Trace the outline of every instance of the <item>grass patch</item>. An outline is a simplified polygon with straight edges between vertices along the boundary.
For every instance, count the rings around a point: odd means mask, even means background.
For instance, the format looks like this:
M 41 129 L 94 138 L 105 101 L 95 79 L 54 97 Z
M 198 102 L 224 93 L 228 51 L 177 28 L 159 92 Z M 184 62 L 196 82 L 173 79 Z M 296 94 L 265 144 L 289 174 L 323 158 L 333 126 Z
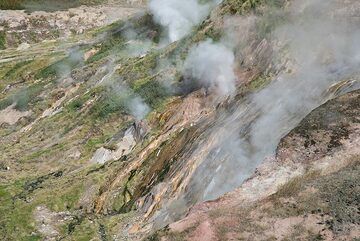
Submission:
M 32 60 L 26 60 L 24 61 L 23 61 L 16 63 L 14 67 L 13 67 L 7 72 L 6 73 L 4 76 L 4 78 L 8 78 L 15 77 L 19 70 L 24 69 L 22 68 L 32 62 Z
M 258 90 L 267 85 L 271 80 L 270 78 L 264 76 L 260 76 L 250 82 L 249 86 L 250 90 L 254 90 L 252 91 Z
M 135 85 L 133 88 L 134 92 L 140 96 L 148 105 L 154 109 L 158 108 L 169 95 L 166 90 L 158 81 L 154 80 L 149 80 L 144 83 L 142 83 L 139 85 Z
M 76 112 L 80 110 L 81 110 L 81 109 L 85 103 L 85 100 L 82 98 L 78 98 L 69 103 L 69 105 L 67 107 L 70 112 Z
M 277 193 L 270 197 L 273 204 L 272 208 L 263 210 L 272 216 L 284 218 L 294 216 L 298 216 L 311 213 L 321 215 L 325 214 L 330 216 L 326 221 L 327 227 L 335 233 L 341 233 L 347 230 L 350 225 L 358 225 L 360 222 L 360 216 L 357 211 L 360 198 L 359 190 L 360 184 L 359 178 L 360 166 L 358 162 L 356 162 L 335 173 L 326 176 L 322 176 L 317 172 L 311 172 L 302 176 L 294 178 L 280 188 Z M 288 202 L 283 200 L 289 200 L 296 200 L 296 202 Z M 315 190 L 313 191 L 306 191 L 308 190 Z
M 112 36 L 108 38 L 100 45 L 100 50 L 86 61 L 86 64 L 89 64 L 100 60 L 108 56 L 121 50 L 124 46 L 125 40 L 123 37 L 119 36 Z
M 311 180 L 320 175 L 320 173 L 318 172 L 309 172 L 304 175 L 296 177 L 295 177 L 285 184 L 279 188 L 276 194 L 273 194 L 277 197 L 289 197 L 296 196 L 299 192 L 309 180 Z
M 0 186 L 0 203 L 1 201 L 0 210 L 0 239 L 3 240 L 40 240 L 40 237 L 37 235 L 33 235 L 32 232 L 36 231 L 34 221 L 32 218 L 33 206 L 21 200 L 13 200 L 14 192 L 20 192 L 21 190 L 20 182 L 15 182 L 14 184 L 6 186 Z
M 96 229 L 96 225 L 91 221 L 87 219 L 83 220 L 82 220 L 80 224 L 75 226 L 72 232 L 71 231 L 71 236 L 69 239 L 69 240 L 74 241 L 85 241 L 92 240 L 99 235 Z
M 102 136 L 103 137 L 98 137 L 89 139 L 86 143 L 85 145 L 86 151 L 87 153 L 94 152 L 97 148 L 102 147 L 106 140 L 106 138 Z
M 4 31 L 0 31 L 0 50 L 6 49 L 6 35 Z M 1 6 L 0 9 L 2 9 Z
M 132 95 L 130 92 L 125 92 L 120 94 L 115 91 L 116 90 L 109 89 L 103 93 L 99 101 L 98 100 L 92 108 L 90 112 L 93 115 L 97 118 L 105 118 L 112 114 L 116 112 L 119 112 L 124 113 L 129 112 L 128 105 L 129 100 L 131 99 Z
M 246 14 L 250 12 L 255 11 L 261 6 L 265 5 L 271 7 L 282 7 L 285 1 L 283 0 L 227 0 L 223 2 L 222 6 L 223 6 L 222 10 L 222 14 L 224 15 L 233 14 Z
M 24 9 L 28 11 L 53 11 L 66 10 L 70 8 L 78 7 L 82 5 L 95 5 L 104 2 L 104 0 L 0 0 L 0 9 L 6 10 L 13 9 Z
M 23 0 L 0 0 L 0 9 L 4 10 L 15 9 L 21 9 L 21 5 L 23 2 Z
M 46 202 L 50 209 L 55 211 L 57 212 L 67 210 L 73 210 L 75 209 L 79 199 L 84 189 L 83 184 L 80 182 L 76 182 L 76 180 L 72 181 L 74 182 L 68 183 L 68 188 L 65 189 L 63 188 L 59 190 L 55 188 L 54 193 L 53 191 L 52 195 L 47 195 L 46 200 Z
M 266 12 L 258 22 L 257 20 L 256 27 L 258 35 L 258 38 L 262 39 L 267 37 L 277 28 L 281 25 L 285 23 L 287 19 L 286 15 L 284 13 L 277 10 L 279 7 L 275 4 L 276 7 L 273 7 L 274 11 L 270 10 L 266 11 Z M 271 3 L 270 6 L 272 6 Z
M 4 99 L 0 100 L 0 110 L 2 110 L 6 108 L 14 103 L 16 103 L 15 108 L 16 109 L 20 111 L 25 111 L 29 109 L 30 104 L 36 103 L 35 102 L 39 99 L 35 98 L 42 92 L 43 88 L 43 84 L 39 83 L 20 90 L 14 94 Z
M 123 78 L 125 82 L 130 83 L 128 84 L 133 85 L 133 81 L 147 78 L 153 74 L 154 69 L 156 69 L 158 62 L 159 53 L 157 52 L 153 52 L 148 54 L 143 58 L 135 58 L 131 61 L 126 61 L 128 62 L 124 63 L 123 67 L 118 70 L 118 74 Z
M 71 73 L 72 70 L 76 68 L 81 66 L 83 64 L 83 60 L 82 58 L 83 54 L 81 50 L 76 50 L 72 52 L 68 55 L 68 56 L 44 68 L 39 71 L 35 76 L 36 79 L 46 79 L 50 78 L 53 79 L 57 77 L 65 76 Z

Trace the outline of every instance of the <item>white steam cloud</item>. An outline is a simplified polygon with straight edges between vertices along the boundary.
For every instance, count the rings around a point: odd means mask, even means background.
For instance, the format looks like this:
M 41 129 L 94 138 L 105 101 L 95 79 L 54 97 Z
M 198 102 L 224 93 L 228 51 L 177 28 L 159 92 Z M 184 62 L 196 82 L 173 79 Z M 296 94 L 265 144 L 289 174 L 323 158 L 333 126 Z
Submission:
M 346 18 L 342 20 L 332 17 L 332 13 L 336 10 L 335 0 L 331 1 L 308 1 L 301 4 L 303 10 L 299 12 L 299 5 L 291 10 L 291 20 L 295 20 L 278 28 L 273 34 L 276 42 L 284 46 L 286 50 L 280 58 L 288 58 L 291 63 L 288 67 L 290 71 L 284 71 L 267 87 L 250 98 L 249 103 L 241 106 L 232 114 L 220 122 L 219 129 L 214 132 L 219 141 L 214 147 L 214 153 L 208 156 L 199 172 L 211 177 L 205 189 L 202 199 L 213 199 L 239 186 L 266 157 L 273 154 L 281 138 L 297 125 L 306 115 L 329 98 L 325 93 L 330 86 L 357 73 L 360 66 L 360 30 Z M 204 179 L 197 177 L 193 179 L 203 183 Z M 206 169 L 210 166 L 216 166 L 216 169 L 212 168 Z
M 327 15 L 334 7 L 329 2 L 325 5 L 320 1 L 312 1 L 303 6 L 304 11 L 293 16 L 294 22 L 282 26 L 275 31 L 274 35 L 277 41 L 287 46 L 287 54 L 293 65 L 290 73 L 286 72 L 279 75 L 269 86 L 252 97 L 249 104 L 251 108 L 245 110 L 243 106 L 225 119 L 226 126 L 232 126 L 225 134 L 218 132 L 224 138 L 219 144 L 219 153 L 213 161 L 221 160 L 214 173 L 206 175 L 212 175 L 212 179 L 207 187 L 203 199 L 212 199 L 239 186 L 252 172 L 257 165 L 267 156 L 273 154 L 280 139 L 293 128 L 312 110 L 328 99 L 325 94 L 326 90 L 333 84 L 351 76 L 360 68 L 360 47 L 357 43 L 360 39 L 360 32 L 355 26 L 334 19 Z M 237 123 L 244 123 L 250 116 L 258 116 L 252 121 L 246 139 L 241 138 L 241 126 L 236 127 Z M 228 142 L 234 143 L 230 149 Z
M 121 79 L 114 77 L 109 77 L 100 84 L 107 87 L 110 95 L 111 101 L 117 102 L 117 104 L 121 103 L 128 113 L 132 115 L 137 121 L 143 120 L 146 116 L 151 110 L 151 109 L 143 99 L 139 96 L 130 88 L 124 83 L 123 83 Z
M 61 61 L 55 65 L 55 69 L 58 77 L 61 78 L 65 78 L 70 76 L 71 72 L 75 67 L 80 66 L 84 64 L 84 58 L 83 60 L 84 52 L 78 47 L 76 47 L 69 50 L 68 55 L 63 61 Z
M 149 5 L 149 11 L 153 14 L 154 20 L 165 28 L 167 32 L 168 41 L 173 42 L 178 40 L 187 35 L 191 31 L 193 27 L 197 25 L 203 21 L 209 13 L 213 6 L 221 2 L 220 0 L 212 0 L 207 3 L 202 4 L 197 0 L 150 0 Z
M 145 103 L 141 97 L 137 96 L 135 96 L 129 100 L 128 107 L 131 113 L 138 121 L 144 119 L 146 116 L 150 111 L 150 107 Z
M 232 51 L 220 43 L 214 43 L 211 39 L 201 43 L 191 49 L 184 64 L 184 75 L 186 79 L 194 79 L 200 86 L 210 90 L 214 90 L 219 96 L 230 95 L 235 92 L 235 82 L 236 78 L 233 70 L 235 57 Z
M 338 13 L 337 0 L 322 1 L 318 0 L 306 1 L 294 1 L 298 4 L 290 9 L 288 22 L 277 28 L 272 34 L 272 44 L 282 50 L 271 58 L 288 60 L 274 69 L 283 69 L 267 87 L 235 105 L 229 110 L 216 116 L 216 122 L 202 134 L 204 137 L 188 160 L 192 159 L 199 163 L 197 170 L 192 174 L 192 178 L 181 198 L 183 207 L 179 207 L 176 200 L 165 208 L 158 218 L 161 223 L 170 222 L 177 219 L 186 208 L 198 202 L 216 198 L 240 186 L 254 171 L 257 166 L 268 156 L 273 155 L 280 140 L 284 136 L 291 130 L 308 114 L 331 97 L 327 92 L 330 86 L 338 82 L 358 74 L 360 67 L 360 31 L 356 17 L 351 19 L 352 11 L 351 1 Z M 176 205 L 176 210 L 172 209 L 172 205 Z M 258 51 L 256 45 L 254 51 Z

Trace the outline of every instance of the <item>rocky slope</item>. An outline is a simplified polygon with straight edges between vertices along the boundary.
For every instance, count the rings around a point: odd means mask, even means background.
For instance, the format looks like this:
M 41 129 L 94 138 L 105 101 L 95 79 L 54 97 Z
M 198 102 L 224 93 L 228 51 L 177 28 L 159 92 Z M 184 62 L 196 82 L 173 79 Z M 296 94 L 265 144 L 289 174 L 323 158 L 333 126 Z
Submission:
M 195 16 L 186 11 L 186 2 L 179 7 L 175 1 L 164 2 L 153 0 L 147 13 L 144 1 L 100 1 L 93 5 L 42 11 L 1 10 L 0 51 L 0 205 L 0 240 L 297 240 L 351 240 L 359 238 L 359 173 L 359 70 L 360 64 L 358 42 L 359 4 L 356 0 L 306 1 L 223 1 L 208 1 L 199 5 L 189 0 Z M 179 26 L 187 27 L 177 33 Z M 174 14 L 167 18 L 169 11 Z
M 36 43 L 45 40 L 50 40 L 59 39 L 81 34 L 88 30 L 105 26 L 117 21 L 128 18 L 143 11 L 144 7 L 144 2 L 140 1 L 120 1 L 112 2 L 100 1 L 94 6 L 88 6 L 79 4 L 81 6 L 64 10 L 55 3 L 49 2 L 42 2 L 37 2 L 24 4 L 25 10 L 0 10 L 0 35 L 1 40 L 0 48 L 11 47 L 19 47 L 19 49 L 27 48 L 29 44 Z M 62 10 L 52 11 L 45 11 L 54 4 L 54 9 L 59 8 Z M 62 5 L 62 0 L 58 4 Z M 32 10 L 30 13 L 28 9 Z
M 186 218 L 172 224 L 167 228 L 153 236 L 152 240 L 305 240 L 354 240 L 359 237 L 359 184 L 359 113 L 360 91 L 354 91 L 330 101 L 313 111 L 293 130 L 285 137 L 280 142 L 274 157 L 269 158 L 258 167 L 255 173 L 236 190 L 216 200 L 197 205 L 191 209 Z

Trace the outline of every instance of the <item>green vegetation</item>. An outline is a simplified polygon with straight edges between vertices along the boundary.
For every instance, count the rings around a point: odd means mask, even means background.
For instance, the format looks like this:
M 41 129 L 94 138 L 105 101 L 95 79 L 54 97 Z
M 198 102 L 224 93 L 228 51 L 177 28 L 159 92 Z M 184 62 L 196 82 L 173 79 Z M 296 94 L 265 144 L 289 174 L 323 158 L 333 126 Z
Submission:
M 33 221 L 32 223 L 32 214 L 33 206 L 21 200 L 14 198 L 15 194 L 21 191 L 22 187 L 22 182 L 16 182 L 12 185 L 0 186 L 0 203 L 1 201 L 0 210 L 1 215 L 0 218 L 0 240 L 40 240 L 39 236 L 30 234 L 36 229 Z
M 154 80 L 149 80 L 144 83 L 139 84 L 134 86 L 133 89 L 135 93 L 142 97 L 142 98 L 148 105 L 154 109 L 158 108 L 169 95 L 166 90 L 164 86 L 161 85 L 158 81 Z
M 131 101 L 138 97 L 154 110 L 153 116 L 162 114 L 162 108 L 171 95 L 158 79 L 169 72 L 181 80 L 181 73 L 174 65 L 170 71 L 158 72 L 159 62 L 183 59 L 194 42 L 210 37 L 216 40 L 221 38 L 221 32 L 208 18 L 194 34 L 165 48 L 153 51 L 142 57 L 130 58 L 122 52 L 126 47 L 126 39 L 122 34 L 126 29 L 123 22 L 119 22 L 96 33 L 100 34 L 105 33 L 106 37 L 93 46 L 87 46 L 66 56 L 60 55 L 60 51 L 33 61 L 25 60 L 6 66 L 1 75 L 6 82 L 4 86 L 23 76 L 26 70 L 31 71 L 31 76 L 20 86 L 14 85 L 4 95 L 9 95 L 0 100 L 0 110 L 16 102 L 15 108 L 22 111 L 31 108 L 36 118 L 66 94 L 65 100 L 59 107 L 57 114 L 46 118 L 40 119 L 27 131 L 11 138 L 4 138 L 0 157 L 4 161 L 4 172 L 9 172 L 9 183 L 21 177 L 44 175 L 12 184 L 0 186 L 0 240 L 42 240 L 37 232 L 33 213 L 37 206 L 43 205 L 53 212 L 69 211 L 75 219 L 63 224 L 60 239 L 71 240 L 90 240 L 100 236 L 103 240 L 120 231 L 114 227 L 123 221 L 122 218 L 131 214 L 137 200 L 145 195 L 156 185 L 167 180 L 185 151 L 185 146 L 194 142 L 201 132 L 192 127 L 174 134 L 144 157 L 144 162 L 114 187 L 109 184 L 124 170 L 122 165 L 127 165 L 137 153 L 161 132 L 161 127 L 156 127 L 158 118 L 148 118 L 150 130 L 144 141 L 137 145 L 132 153 L 121 160 L 106 163 L 100 167 L 89 162 L 94 152 L 100 147 L 115 149 L 125 125 L 132 125 L 134 120 L 126 115 L 131 113 Z M 0 0 L 0 6 L 6 4 L 7 8 L 18 8 L 37 9 L 42 3 L 42 9 L 60 9 L 81 4 L 95 4 L 103 0 L 48 1 L 42 0 L 26 1 L 27 6 L 23 6 L 24 0 L 20 1 Z M 144 37 L 152 36 L 152 42 L 157 43 L 161 36 L 159 27 L 152 20 L 150 14 L 131 20 L 131 28 Z M 107 64 L 109 56 L 116 56 L 114 65 L 118 64 L 116 73 L 124 84 L 124 88 L 117 86 L 115 81 L 96 87 L 97 76 L 102 74 L 99 69 Z M 228 0 L 231 4 L 230 12 L 252 11 L 266 0 Z M 295 195 L 303 188 L 302 181 L 309 179 L 297 178 L 286 185 L 276 194 L 283 197 Z M 117 197 L 105 199 L 101 212 L 114 215 L 98 215 L 93 213 L 100 194 L 107 188 L 112 192 L 118 191 Z M 56 83 L 55 79 L 70 73 L 77 85 L 73 93 L 68 91 L 67 83 Z M 278 18 L 269 18 L 269 22 L 259 23 L 259 31 L 268 34 L 273 24 L 278 24 Z M 268 79 L 260 77 L 250 84 L 250 88 L 255 90 L 268 83 Z M 98 52 L 84 63 L 82 59 L 84 51 L 95 48 Z M 114 230 L 107 235 L 110 225 L 106 222 L 112 219 L 119 221 L 113 224 Z M 5 48 L 5 36 L 0 34 L 0 48 Z M 174 239 L 183 240 L 185 234 L 174 234 Z M 13 125 L 11 131 L 15 132 L 19 125 Z M 7 170 L 8 162 L 11 169 Z M 105 222 L 104 227 L 99 222 Z M 152 240 L 158 240 L 154 235 Z
M 117 36 L 113 37 L 107 38 L 107 40 L 100 45 L 100 50 L 93 56 L 88 59 L 86 63 L 89 64 L 100 60 L 108 56 L 117 52 L 123 48 L 125 40 L 120 36 Z
M 130 100 L 130 99 L 134 97 L 133 94 L 129 91 L 123 91 L 119 93 L 114 89 L 110 87 L 102 93 L 100 100 L 97 101 L 91 110 L 91 114 L 92 114 L 97 117 L 101 118 L 105 118 L 109 116 L 111 114 L 117 112 L 129 113 L 128 104 Z
M 306 182 L 320 175 L 320 173 L 316 172 L 311 172 L 301 176 L 299 176 L 294 178 L 279 188 L 279 189 L 275 195 L 277 196 L 275 197 L 290 197 L 298 194 L 299 192 L 304 186 Z
M 76 180 L 72 180 L 68 182 L 69 187 L 66 188 L 60 187 L 61 188 L 53 187 L 53 190 L 49 191 L 51 192 L 43 195 L 48 199 L 45 201 L 50 209 L 55 211 L 57 212 L 67 210 L 75 210 L 76 208 L 77 203 L 84 189 L 84 185 L 80 182 L 76 182 Z M 52 197 L 56 197 L 55 199 Z
M 222 11 L 223 9 L 222 14 L 246 14 L 250 12 L 251 11 L 255 11 L 257 10 L 259 6 L 266 4 L 267 6 L 274 7 L 279 7 L 283 6 L 284 0 L 227 0 L 222 3 L 223 7 Z
M 2 50 L 6 48 L 6 36 L 4 31 L 0 31 L 0 50 Z M 1 10 L 1 6 L 0 8 Z
M 360 164 L 356 161 L 336 173 L 330 175 L 319 177 L 321 175 L 317 172 L 311 172 L 299 177 L 294 178 L 280 188 L 271 198 L 275 206 L 265 211 L 270 214 L 278 217 L 285 218 L 292 216 L 298 216 L 307 213 L 319 214 L 326 213 L 332 217 L 327 222 L 329 226 L 335 233 L 342 230 L 343 224 L 354 224 L 360 222 L 360 215 L 356 214 L 356 209 L 358 205 L 359 194 L 356 190 L 359 185 L 359 180 Z M 296 208 L 290 203 L 284 202 L 285 198 L 295 198 L 296 202 Z M 317 192 L 307 192 L 307 188 L 313 188 Z M 353 160 L 359 160 L 357 155 Z
M 262 39 L 266 37 L 272 33 L 272 32 L 282 24 L 286 22 L 286 15 L 275 10 L 275 11 L 268 10 L 263 16 L 258 22 L 257 20 L 257 30 L 258 36 L 261 40 Z
M 16 109 L 20 111 L 23 111 L 28 110 L 29 106 L 30 103 L 34 103 L 39 99 L 35 98 L 41 93 L 43 89 L 43 85 L 42 83 L 38 83 L 22 89 L 16 92 L 15 94 L 8 97 L 4 99 L 0 100 L 0 110 L 4 109 L 11 105 L 11 104 L 16 103 L 15 108 Z
M 14 67 L 13 67 L 7 72 L 6 73 L 4 76 L 4 78 L 12 78 L 10 77 L 14 78 L 19 76 L 17 76 L 19 70 L 20 70 L 27 65 L 33 61 L 31 60 L 26 60 L 24 61 L 23 61 L 16 63 Z
M 102 146 L 105 142 L 107 138 L 104 136 L 100 136 L 102 137 L 94 137 L 90 139 L 86 142 L 85 147 L 86 151 L 90 153 L 95 151 L 98 148 Z
M 260 89 L 264 87 L 268 84 L 270 83 L 271 79 L 270 77 L 266 76 L 260 76 L 250 82 L 249 85 L 250 90 L 255 91 Z
M 154 22 L 151 15 L 145 13 L 145 15 L 138 17 L 133 18 L 126 22 L 120 21 L 114 23 L 95 32 L 94 37 L 103 35 L 105 33 L 106 37 L 98 46 L 100 49 L 96 54 L 87 60 L 87 63 L 91 63 L 97 61 L 110 55 L 117 55 L 122 54 L 122 58 L 126 57 L 126 52 L 123 51 L 126 43 L 129 39 L 126 38 L 127 31 L 129 30 L 137 33 L 136 39 L 140 40 L 143 39 L 149 40 L 149 36 L 154 43 L 158 43 L 160 39 L 160 34 L 161 30 L 159 25 Z
M 225 6 L 223 9 L 223 13 L 226 14 L 241 14 L 249 12 L 251 10 L 253 10 L 265 0 L 227 0 L 223 2 L 223 6 Z
M 0 9 L 6 10 L 11 9 L 24 9 L 30 11 L 52 11 L 65 10 L 71 8 L 77 7 L 83 5 L 94 5 L 99 4 L 103 2 L 103 0 L 0 0 Z
M 84 220 L 80 220 L 78 224 L 77 222 L 77 225 L 72 228 L 71 228 L 71 226 L 68 226 L 68 229 L 72 229 L 67 231 L 69 232 L 67 233 L 71 233 L 71 238 L 69 238 L 69 240 L 78 241 L 86 241 L 91 240 L 98 235 L 98 233 L 96 229 L 97 224 L 96 226 L 91 220 L 86 219 Z
M 11 9 L 17 9 L 21 8 L 21 3 L 22 5 L 23 0 L 0 0 L 0 9 L 4 10 Z
M 83 98 L 78 98 L 69 103 L 69 105 L 67 106 L 70 111 L 75 111 L 75 112 L 79 110 L 83 107 L 84 103 L 85 103 Z
M 156 52 L 153 52 L 148 54 L 143 58 L 135 58 L 130 60 L 132 61 L 127 61 L 118 71 L 117 73 L 123 78 L 125 82 L 129 83 L 131 85 L 133 81 L 148 78 L 154 74 L 154 69 L 156 69 L 158 62 L 160 53 Z
M 53 78 L 64 76 L 70 73 L 73 69 L 78 67 L 82 65 L 83 62 L 82 59 L 81 51 L 75 51 L 71 53 L 66 57 L 46 67 L 39 71 L 35 76 L 35 78 L 40 79 L 44 79 L 48 78 L 55 79 Z
M 12 104 L 13 104 L 13 99 L 11 98 L 6 98 L 1 100 L 0 101 L 0 110 L 2 110 L 6 108 Z

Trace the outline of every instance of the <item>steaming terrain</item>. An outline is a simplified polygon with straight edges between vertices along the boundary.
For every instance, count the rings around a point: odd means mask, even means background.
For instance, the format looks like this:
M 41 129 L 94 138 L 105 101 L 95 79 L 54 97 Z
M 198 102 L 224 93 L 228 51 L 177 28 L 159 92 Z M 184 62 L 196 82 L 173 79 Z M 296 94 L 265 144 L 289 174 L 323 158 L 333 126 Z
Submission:
M 4 1 L 0 5 L 0 64 L 0 240 L 7 240 L 316 240 L 358 240 L 360 236 L 359 196 L 360 190 L 359 168 L 360 154 L 360 3 L 356 0 L 205 0 L 148 0 Z

